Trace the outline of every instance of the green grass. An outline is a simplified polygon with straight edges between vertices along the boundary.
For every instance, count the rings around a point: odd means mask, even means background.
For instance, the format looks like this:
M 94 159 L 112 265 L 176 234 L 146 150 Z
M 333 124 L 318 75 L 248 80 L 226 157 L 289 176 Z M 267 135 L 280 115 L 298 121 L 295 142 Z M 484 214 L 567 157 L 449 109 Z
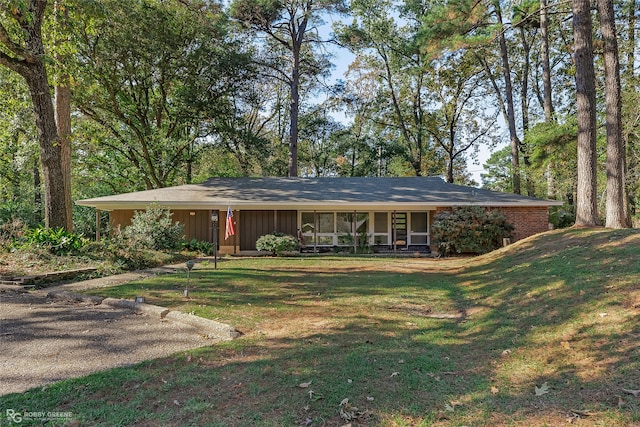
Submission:
M 600 229 L 551 232 L 474 259 L 365 258 L 339 257 L 223 259 L 215 271 L 212 264 L 199 264 L 189 279 L 190 299 L 183 298 L 186 272 L 94 291 L 103 296 L 130 298 L 143 294 L 149 302 L 229 323 L 245 333 L 240 339 L 129 367 L 116 369 L 0 398 L 0 408 L 72 411 L 81 425 L 200 426 L 340 426 L 346 424 L 392 426 L 558 426 L 581 413 L 577 426 L 617 426 L 640 425 L 640 400 L 621 389 L 640 389 L 640 232 L 633 230 L 614 231 Z M 546 383 L 550 392 L 537 396 L 534 390 Z M 306 389 L 298 385 L 311 382 Z

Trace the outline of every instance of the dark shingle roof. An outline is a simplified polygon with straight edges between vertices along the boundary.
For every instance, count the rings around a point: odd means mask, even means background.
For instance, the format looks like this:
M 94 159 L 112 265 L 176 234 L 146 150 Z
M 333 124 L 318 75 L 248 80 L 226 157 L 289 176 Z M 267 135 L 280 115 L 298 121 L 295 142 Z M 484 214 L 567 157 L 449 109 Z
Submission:
M 304 207 L 327 208 L 331 205 L 338 205 L 342 208 L 372 206 L 389 207 L 394 205 L 427 207 L 465 205 L 508 206 L 539 206 L 558 205 L 558 202 L 446 183 L 440 178 L 428 177 L 376 178 L 372 177 L 333 178 L 212 178 L 201 184 L 194 184 L 108 196 L 78 201 L 80 205 L 92 206 L 102 209 L 136 209 L 143 208 L 154 201 L 170 207 L 197 208 L 225 208 L 230 205 L 237 209 L 291 209 Z

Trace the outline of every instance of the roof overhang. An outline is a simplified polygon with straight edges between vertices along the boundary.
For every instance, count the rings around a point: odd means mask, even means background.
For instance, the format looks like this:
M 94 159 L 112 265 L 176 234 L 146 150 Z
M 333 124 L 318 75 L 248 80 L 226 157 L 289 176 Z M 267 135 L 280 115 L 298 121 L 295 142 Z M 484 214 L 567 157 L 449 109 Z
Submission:
M 535 198 L 446 183 L 441 178 L 425 177 L 409 177 L 405 178 L 213 178 L 201 184 L 193 184 L 107 196 L 76 201 L 77 205 L 94 207 L 101 210 L 142 210 L 155 203 L 163 207 L 178 210 L 225 210 L 230 206 L 235 210 L 263 210 L 370 211 L 427 210 L 457 206 L 520 207 L 537 207 L 562 206 L 562 202 Z
M 537 207 L 560 206 L 564 203 L 557 201 L 546 201 L 538 203 L 528 203 L 524 205 L 520 203 L 461 202 L 415 203 L 383 203 L 379 202 L 363 203 L 354 203 L 335 201 L 329 201 L 321 203 L 267 203 L 240 201 L 230 201 L 223 203 L 199 202 L 183 202 L 150 200 L 146 201 L 106 202 L 82 200 L 75 203 L 79 205 L 91 207 L 104 211 L 123 210 L 143 210 L 153 204 L 166 208 L 176 210 L 226 210 L 230 205 L 234 211 L 251 210 L 296 210 L 319 211 L 383 211 L 406 210 L 410 211 L 421 210 L 432 210 L 457 206 L 515 207 Z

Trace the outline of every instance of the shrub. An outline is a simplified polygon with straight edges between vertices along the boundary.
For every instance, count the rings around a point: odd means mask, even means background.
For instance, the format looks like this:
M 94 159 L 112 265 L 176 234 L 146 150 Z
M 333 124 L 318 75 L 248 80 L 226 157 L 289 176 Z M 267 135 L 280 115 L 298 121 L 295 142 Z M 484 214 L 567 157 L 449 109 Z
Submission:
M 172 221 L 169 209 L 159 207 L 157 204 L 152 204 L 144 211 L 137 211 L 135 212 L 130 226 L 124 228 L 122 232 L 123 237 L 133 248 L 144 248 L 154 250 L 174 250 L 179 248 L 180 244 L 183 240 L 183 234 L 184 224 L 176 223 Z
M 157 251 L 140 247 L 132 246 L 128 240 L 121 234 L 114 233 L 113 235 L 107 238 L 103 238 L 97 242 L 92 242 L 83 248 L 84 254 L 89 257 L 107 260 L 111 273 L 115 273 L 125 270 L 132 270 L 143 269 L 160 265 L 168 262 L 172 262 L 175 256 L 170 253 Z
M 34 247 L 43 248 L 56 255 L 62 255 L 74 253 L 78 253 L 87 242 L 89 241 L 81 235 L 70 233 L 62 228 L 52 229 L 41 226 L 27 231 L 22 239 L 22 247 Z
M 268 251 L 275 255 L 280 256 L 284 252 L 297 250 L 299 246 L 299 243 L 296 237 L 282 233 L 275 233 L 261 236 L 256 242 L 256 248 L 260 251 Z
M 0 249 L 7 249 L 13 245 L 17 241 L 21 240 L 25 235 L 28 231 L 27 225 L 23 221 L 19 219 L 15 219 L 2 223 L 0 220 Z
M 511 233 L 514 229 L 513 225 L 507 222 L 506 217 L 497 210 L 490 210 L 477 206 L 455 207 L 450 211 L 441 212 L 435 217 L 432 227 L 433 238 L 437 242 L 440 255 L 444 256 L 454 253 L 467 253 L 482 254 L 498 248 L 502 245 L 502 238 L 511 237 Z
M 0 223 L 4 222 L 7 223 L 17 220 L 23 223 L 28 227 L 36 227 L 40 224 L 41 220 L 40 208 L 32 203 L 33 198 L 32 195 L 28 196 L 24 194 L 22 200 L 16 201 L 8 201 L 0 202 Z
M 369 236 L 366 231 L 362 231 L 357 234 L 357 244 L 354 253 L 354 236 L 349 233 L 340 236 L 339 245 L 335 249 L 335 253 L 346 253 L 367 254 L 372 252 L 369 242 Z
M 549 222 L 553 224 L 554 228 L 566 228 L 572 226 L 575 222 L 575 213 L 571 206 L 564 206 L 556 207 L 554 206 L 549 208 Z
M 193 252 L 198 252 L 204 255 L 212 255 L 214 251 L 213 243 L 206 241 L 201 241 L 194 238 L 187 241 L 182 241 L 182 249 Z

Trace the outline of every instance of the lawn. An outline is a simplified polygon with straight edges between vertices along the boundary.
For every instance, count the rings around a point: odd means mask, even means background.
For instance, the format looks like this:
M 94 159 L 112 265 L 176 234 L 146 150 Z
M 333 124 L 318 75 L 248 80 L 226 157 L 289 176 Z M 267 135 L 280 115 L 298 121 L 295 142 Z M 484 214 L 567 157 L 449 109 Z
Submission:
M 631 392 L 640 389 L 640 230 L 594 230 L 551 231 L 484 256 L 457 259 L 337 257 L 222 259 L 215 271 L 211 262 L 198 263 L 187 282 L 186 272 L 95 291 L 98 295 L 131 298 L 141 294 L 149 302 L 228 323 L 244 333 L 239 339 L 132 366 L 115 369 L 0 398 L 0 408 L 30 408 L 73 412 L 79 426 L 132 426 L 383 426 L 556 426 L 571 423 L 581 426 L 640 426 L 640 399 Z M 186 284 L 190 290 L 188 300 L 182 294 Z

